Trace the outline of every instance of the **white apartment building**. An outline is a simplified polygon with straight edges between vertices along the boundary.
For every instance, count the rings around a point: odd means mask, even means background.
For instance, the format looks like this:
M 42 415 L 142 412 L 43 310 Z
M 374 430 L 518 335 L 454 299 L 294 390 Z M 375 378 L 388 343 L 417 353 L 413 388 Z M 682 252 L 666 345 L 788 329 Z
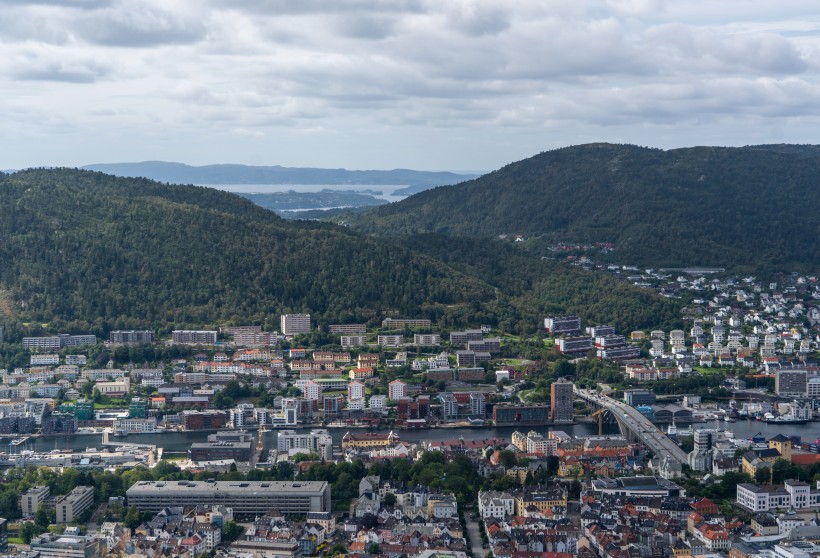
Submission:
M 280 316 L 280 325 L 281 333 L 286 336 L 290 336 L 299 334 L 308 333 L 311 331 L 311 319 L 310 314 L 285 314 Z
M 394 380 L 389 383 L 389 392 L 388 396 L 390 400 L 396 401 L 403 398 L 407 396 L 407 384 L 399 380 Z
M 365 396 L 365 385 L 358 381 L 354 380 L 349 383 L 347 387 L 348 391 L 348 399 L 363 399 Z
M 737 495 L 736 500 L 737 504 L 753 513 L 792 508 L 796 510 L 816 509 L 820 508 L 820 488 L 814 490 L 806 483 L 794 480 L 786 480 L 782 487 L 764 487 L 749 483 L 742 483 L 737 486 Z
M 55 354 L 33 354 L 30 358 L 30 366 L 39 366 L 58 365 L 60 360 L 59 355 Z
M 369 400 L 369 408 L 375 410 L 380 410 L 386 408 L 387 404 L 387 396 L 383 395 L 372 395 Z

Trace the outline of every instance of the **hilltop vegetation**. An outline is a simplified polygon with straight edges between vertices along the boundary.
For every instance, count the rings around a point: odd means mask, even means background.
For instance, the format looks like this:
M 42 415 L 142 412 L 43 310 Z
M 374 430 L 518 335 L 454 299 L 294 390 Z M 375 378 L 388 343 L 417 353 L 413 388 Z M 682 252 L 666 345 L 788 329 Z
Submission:
M 261 324 L 284 311 L 307 311 L 319 318 L 366 319 L 387 310 L 410 314 L 421 308 L 494 299 L 492 289 L 426 257 L 359 236 L 335 226 L 310 222 L 288 222 L 236 195 L 200 187 L 162 185 L 148 180 L 116 178 L 100 173 L 71 170 L 33 170 L 0 178 L 0 285 L 10 292 L 16 317 L 22 320 L 80 327 L 90 322 L 103 329 L 212 323 L 218 320 L 254 321 Z
M 489 237 L 504 234 L 523 234 L 534 238 L 529 247 L 546 254 L 546 245 L 559 242 L 614 243 L 616 260 L 648 266 L 744 266 L 754 269 L 816 270 L 820 255 L 817 239 L 820 232 L 820 152 L 815 146 L 759 146 L 743 148 L 699 147 L 666 151 L 625 145 L 591 144 L 545 152 L 460 185 L 430 189 L 400 202 L 345 218 L 360 231 L 399 235 L 434 232 L 455 236 Z
M 9 334 L 43 331 L 92 331 L 104 336 L 110 329 L 200 327 L 223 323 L 258 323 L 275 330 L 280 312 L 309 312 L 319 322 L 377 321 L 386 315 L 425 316 L 446 327 L 488 323 L 514 333 L 533 332 L 546 312 L 574 311 L 594 323 L 612 323 L 624 329 L 674 323 L 679 315 L 675 303 L 608 278 L 522 255 L 507 244 L 478 242 L 433 235 L 403 238 L 368 237 L 332 224 L 286 221 L 238 196 L 210 188 L 165 185 L 144 179 L 117 178 L 97 172 L 58 169 L 24 171 L 0 177 L 0 310 Z

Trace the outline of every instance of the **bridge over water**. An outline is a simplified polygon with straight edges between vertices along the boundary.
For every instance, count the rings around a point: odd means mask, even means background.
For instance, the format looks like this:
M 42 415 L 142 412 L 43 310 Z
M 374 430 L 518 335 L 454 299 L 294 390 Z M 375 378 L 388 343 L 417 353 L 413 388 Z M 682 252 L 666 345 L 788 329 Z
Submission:
M 615 399 L 599 394 L 595 391 L 582 389 L 575 386 L 574 391 L 575 396 L 583 400 L 593 407 L 605 409 L 614 417 L 622 433 L 627 439 L 643 443 L 656 457 L 660 458 L 661 464 L 666 467 L 670 476 L 677 476 L 681 469 L 681 465 L 687 462 L 687 454 L 663 432 L 654 425 L 635 408 Z

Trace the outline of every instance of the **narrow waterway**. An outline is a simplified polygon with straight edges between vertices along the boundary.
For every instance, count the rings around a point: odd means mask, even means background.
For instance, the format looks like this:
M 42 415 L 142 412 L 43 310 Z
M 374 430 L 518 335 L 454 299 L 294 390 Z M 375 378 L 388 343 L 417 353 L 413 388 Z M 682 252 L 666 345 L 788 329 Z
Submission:
M 414 442 L 452 440 L 476 440 L 494 438 L 509 440 L 515 430 L 534 430 L 545 435 L 550 430 L 561 430 L 572 436 L 593 435 L 597 433 L 597 425 L 584 423 L 557 427 L 518 428 L 514 427 L 488 428 L 461 428 L 451 429 L 441 428 L 426 430 L 396 430 L 402 440 Z M 738 421 L 734 423 L 711 421 L 707 423 L 694 424 L 694 428 L 718 428 L 734 432 L 737 438 L 747 439 L 759 433 L 769 438 L 778 434 L 802 436 L 803 441 L 813 441 L 820 436 L 820 423 L 815 422 L 802 425 L 772 425 L 757 421 Z M 67 437 L 45 437 L 31 438 L 25 443 L 15 447 L 8 446 L 12 438 L 0 438 L 0 451 L 9 451 L 16 453 L 22 450 L 31 450 L 45 452 L 57 449 L 69 449 L 80 451 L 90 447 L 98 447 L 101 442 L 101 435 L 80 435 Z M 166 452 L 187 452 L 192 443 L 206 440 L 209 432 L 165 432 L 156 434 L 133 435 L 120 439 L 112 438 L 111 442 L 140 443 L 156 445 L 164 448 Z M 265 447 L 276 447 L 277 430 L 264 433 Z M 343 427 L 330 429 L 336 444 L 339 444 L 346 431 Z M 618 432 L 614 425 L 607 425 L 606 432 L 614 434 Z M 307 432 L 312 428 L 298 428 L 298 432 Z M 366 432 L 362 428 L 353 432 Z

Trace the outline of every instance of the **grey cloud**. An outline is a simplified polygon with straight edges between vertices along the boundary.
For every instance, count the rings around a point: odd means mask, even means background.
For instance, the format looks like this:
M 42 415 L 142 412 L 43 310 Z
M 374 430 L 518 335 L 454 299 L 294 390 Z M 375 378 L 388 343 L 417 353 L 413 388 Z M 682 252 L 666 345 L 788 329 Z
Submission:
M 478 2 L 454 2 L 450 4 L 442 4 L 447 8 L 446 17 L 449 25 L 465 34 L 475 36 L 494 35 L 506 30 L 510 25 L 510 13 L 499 6 L 493 6 Z
M 192 43 L 201 40 L 206 34 L 206 27 L 196 14 L 186 15 L 163 10 L 146 5 L 132 4 L 127 2 L 117 7 L 90 12 L 79 17 L 76 22 L 76 29 L 81 36 L 91 42 L 106 46 L 141 47 L 180 43 Z
M 339 18 L 336 23 L 337 29 L 345 36 L 357 39 L 383 39 L 389 36 L 393 33 L 396 23 L 392 17 L 367 15 L 359 16 L 343 16 Z
M 12 71 L 13 78 L 23 81 L 43 81 L 77 83 L 93 83 L 110 75 L 110 69 L 94 63 L 76 63 L 54 60 L 47 61 L 35 60 Z
M 769 74 L 792 74 L 804 72 L 808 66 L 802 54 L 792 42 L 786 38 L 768 33 L 752 35 L 746 34 L 718 35 L 714 32 L 695 29 L 679 24 L 670 24 L 650 28 L 646 34 L 648 41 L 654 46 L 665 50 L 673 56 L 670 58 L 671 66 L 678 65 L 687 70 L 734 74 L 746 72 Z
M 111 0 L 3 0 L 3 4 L 15 6 L 51 6 L 64 8 L 66 7 L 93 10 L 112 4 Z
M 276 16 L 290 14 L 347 14 L 356 12 L 361 13 L 418 13 L 424 11 L 425 3 L 420 0 L 348 0 L 344 1 L 334 0 L 243 0 L 239 2 L 232 0 L 210 0 L 210 4 L 216 8 L 233 10 L 246 11 Z

